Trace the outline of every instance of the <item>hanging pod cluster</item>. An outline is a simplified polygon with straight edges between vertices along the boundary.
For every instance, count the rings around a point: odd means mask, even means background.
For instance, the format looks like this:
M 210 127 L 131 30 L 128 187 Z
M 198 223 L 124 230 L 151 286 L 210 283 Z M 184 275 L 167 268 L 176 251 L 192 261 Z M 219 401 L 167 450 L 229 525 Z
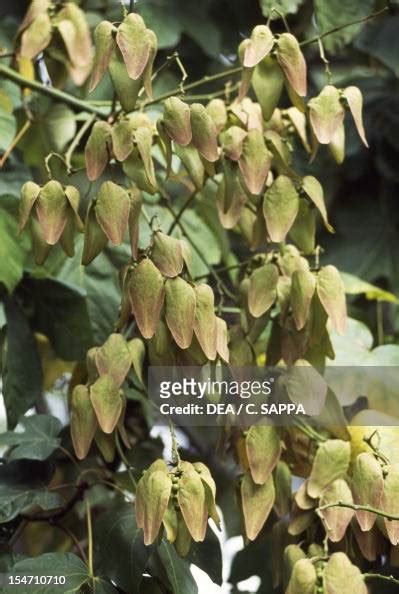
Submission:
M 134 111 L 140 89 L 144 87 L 148 96 L 152 98 L 152 70 L 158 44 L 156 35 L 152 30 L 147 28 L 141 16 L 135 13 L 131 13 L 126 15 L 123 21 L 118 26 L 108 21 L 103 21 L 98 24 L 94 32 L 95 56 L 90 87 L 90 91 L 94 90 L 101 80 L 106 72 L 109 71 L 114 89 L 124 111 Z
M 218 356 L 228 362 L 228 340 L 226 323 L 215 315 L 214 296 L 212 289 L 206 284 L 193 285 L 181 276 L 184 267 L 185 251 L 185 243 L 158 230 L 154 234 L 149 257 L 145 257 L 135 266 L 128 267 L 124 274 L 120 325 L 125 324 L 131 312 L 142 335 L 145 339 L 153 339 L 153 343 L 164 342 L 166 350 L 171 351 L 170 339 L 165 336 L 165 331 L 170 335 L 179 350 L 199 349 L 205 358 L 213 361 Z
M 90 74 L 92 59 L 92 45 L 90 32 L 85 14 L 75 2 L 64 2 L 58 6 L 50 0 L 32 0 L 24 19 L 19 28 L 19 42 L 18 55 L 24 59 L 33 60 L 53 42 L 56 46 L 59 41 L 65 46 L 68 60 L 68 69 L 76 85 L 82 85 Z
M 164 460 L 160 459 L 154 462 L 144 473 L 137 486 L 135 504 L 137 524 L 144 531 L 144 541 L 147 546 L 154 542 L 163 526 L 167 540 L 173 544 L 178 554 L 184 556 L 188 554 L 192 541 L 199 542 L 204 541 L 208 524 L 208 518 L 212 519 L 220 529 L 220 521 L 215 503 L 216 491 L 215 483 L 208 468 L 202 462 L 190 463 L 182 460 L 170 470 Z
M 40 186 L 33 182 L 29 181 L 22 186 L 19 207 L 19 233 L 29 223 L 36 263 L 40 264 L 44 262 L 52 246 L 59 242 L 66 255 L 74 256 L 74 239 L 76 231 L 83 232 L 83 224 L 79 216 L 80 193 L 74 186 L 64 186 L 56 180 L 50 180 L 44 186 Z
M 102 346 L 90 349 L 87 354 L 87 383 L 75 385 L 71 393 L 70 399 L 71 423 L 71 435 L 76 455 L 80 459 L 86 458 L 94 438 L 105 459 L 113 459 L 114 440 L 109 437 L 115 430 L 119 432 L 127 447 L 131 447 L 125 435 L 123 421 L 126 402 L 122 387 L 125 379 L 132 368 L 139 381 L 143 381 L 142 370 L 145 353 L 144 343 L 138 338 L 127 341 L 119 334 L 114 333 L 110 335 Z

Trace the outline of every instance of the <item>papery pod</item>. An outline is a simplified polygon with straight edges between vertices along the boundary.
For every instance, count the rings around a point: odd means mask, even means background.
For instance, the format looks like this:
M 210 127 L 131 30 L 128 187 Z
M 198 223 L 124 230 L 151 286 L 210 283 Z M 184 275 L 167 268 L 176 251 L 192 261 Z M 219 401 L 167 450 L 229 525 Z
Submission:
M 187 556 L 190 550 L 192 542 L 192 538 L 182 515 L 180 512 L 177 512 L 177 532 L 176 539 L 174 543 L 175 549 L 179 556 L 183 557 Z
M 301 97 L 307 96 L 307 72 L 306 63 L 298 42 L 296 38 L 291 33 L 282 33 L 277 40 L 277 59 L 289 83 L 295 92 Z
M 229 363 L 229 351 L 228 344 L 229 340 L 227 324 L 222 318 L 216 316 L 216 349 L 219 356 L 225 363 Z
M 245 534 L 250 541 L 255 540 L 265 523 L 272 509 L 275 499 L 275 489 L 271 474 L 264 484 L 259 485 L 254 482 L 249 471 L 245 473 L 242 480 L 240 489 L 245 530 Z
M 279 307 L 280 311 L 280 319 L 282 323 L 285 323 L 289 310 L 290 305 L 291 283 L 291 279 L 287 276 L 279 276 L 277 284 L 277 303 Z
M 267 122 L 272 116 L 274 110 L 277 106 L 283 90 L 284 82 L 284 75 L 278 63 L 272 57 L 266 57 L 254 69 L 251 83 L 258 101 L 262 110 L 263 117 Z
M 182 162 L 195 187 L 196 190 L 201 190 L 204 184 L 204 176 L 205 172 L 204 167 L 197 150 L 193 145 L 188 145 L 184 147 L 180 147 L 179 145 L 175 145 L 175 152 Z
M 347 312 L 346 307 L 345 288 L 341 277 L 338 270 L 333 265 L 329 265 L 320 269 L 317 276 L 317 293 L 323 307 L 330 318 L 333 326 L 339 334 L 344 334 L 346 327 Z
M 62 185 L 57 180 L 51 180 L 43 186 L 35 203 L 35 207 L 38 220 L 42 230 L 45 241 L 50 245 L 54 245 L 59 239 L 64 229 L 67 219 L 67 199 Z
M 194 323 L 196 300 L 196 295 L 194 290 L 191 285 L 181 278 L 177 277 L 172 279 L 167 279 L 165 286 L 165 319 L 169 329 L 177 345 L 182 349 L 186 349 L 190 346 L 193 336 Z
M 78 231 L 82 232 L 84 228 L 83 223 L 79 215 L 80 193 L 78 189 L 71 185 L 67 185 L 64 189 L 65 195 L 70 208 L 68 210 L 73 216 L 73 220 Z
M 368 591 L 359 568 L 353 565 L 345 553 L 341 552 L 337 552 L 332 554 L 324 569 L 323 582 L 325 594 L 353 594 L 354 591 L 357 594 L 368 594 Z
M 313 509 L 316 505 L 316 500 L 310 497 L 307 492 L 307 479 L 301 485 L 295 495 L 294 499 L 296 504 L 300 509 L 305 510 Z
M 242 128 L 238 126 L 231 126 L 222 134 L 222 147 L 223 151 L 227 157 L 233 161 L 238 161 L 241 156 L 242 152 L 242 147 L 244 139 L 247 135 L 247 131 Z
M 356 520 L 353 520 L 351 524 L 351 528 L 361 553 L 366 560 L 371 562 L 376 561 L 379 556 L 382 555 L 386 545 L 385 539 L 376 525 L 370 530 L 366 532 L 362 532 Z M 394 566 L 393 561 L 391 557 L 391 566 Z M 397 551 L 392 547 L 391 551 Z
M 33 207 L 39 195 L 41 189 L 39 185 L 31 181 L 27 181 L 22 187 L 21 190 L 21 198 L 19 204 L 19 226 L 18 228 L 20 234 L 27 223 Z
M 332 140 L 335 134 L 343 122 L 344 116 L 344 109 L 341 103 L 339 90 L 331 85 L 325 86 L 317 97 L 311 99 L 308 104 L 310 120 L 315 136 L 320 144 L 329 144 Z
M 157 267 L 164 276 L 173 278 L 177 276 L 182 272 L 184 261 L 183 262 L 182 247 L 180 241 L 173 237 L 167 235 L 160 231 L 156 231 L 154 234 L 151 258 Z
M 216 508 L 216 485 L 214 480 L 207 466 L 201 462 L 196 462 L 192 464 L 194 465 L 195 471 L 199 474 L 204 487 L 205 493 L 205 499 L 209 517 L 213 520 L 216 526 L 220 529 L 220 518 Z
M 337 164 L 342 164 L 344 160 L 345 156 L 345 130 L 344 125 L 342 122 L 335 132 L 328 146 L 329 150 Z
M 158 186 L 156 181 L 154 165 L 151 154 L 152 144 L 152 132 L 147 126 L 141 126 L 136 129 L 135 134 L 135 141 L 137 145 L 138 150 L 142 160 L 149 184 L 154 187 Z
M 210 101 L 206 106 L 206 110 L 208 114 L 212 119 L 215 125 L 217 133 L 220 133 L 224 128 L 227 122 L 227 111 L 225 102 L 222 99 L 216 98 Z
M 93 126 L 85 148 L 85 155 L 87 174 L 90 181 L 94 181 L 101 176 L 110 159 L 110 157 L 112 146 L 111 138 L 112 132 L 111 126 L 106 122 L 102 121 L 96 121 Z
M 135 128 L 132 121 L 128 119 L 124 120 L 120 120 L 112 126 L 112 140 L 113 152 L 116 159 L 122 162 L 130 155 L 134 148 L 134 134 Z
M 136 80 L 142 75 L 149 58 L 151 45 L 145 24 L 141 16 L 136 13 L 131 13 L 126 16 L 121 24 L 118 28 L 116 36 L 116 42 L 122 54 L 128 74 L 131 79 Z
M 265 194 L 263 204 L 263 209 L 267 230 L 272 241 L 278 243 L 284 240 L 292 226 L 298 213 L 299 207 L 299 198 L 293 182 L 287 176 L 279 175 Z
M 154 63 L 157 52 L 158 46 L 158 40 L 156 34 L 151 29 L 147 29 L 147 37 L 150 47 L 148 60 L 143 73 L 143 83 L 144 89 L 147 95 L 148 99 L 152 100 L 153 98 L 152 88 L 153 68 Z
M 33 21 L 39 14 L 46 13 L 51 6 L 51 0 L 31 0 L 31 1 L 23 19 L 23 20 L 18 29 L 19 32 L 22 31 L 32 23 Z
M 309 264 L 307 260 L 301 256 L 299 251 L 296 246 L 290 244 L 282 246 L 280 250 L 278 257 L 278 263 L 281 270 L 284 275 L 291 276 L 295 270 L 309 270 Z
M 321 495 L 325 488 L 335 480 L 344 476 L 348 470 L 350 459 L 350 443 L 339 439 L 330 439 L 320 444 L 318 448 L 314 459 L 311 473 L 307 485 L 307 492 L 310 497 L 317 498 Z
M 324 194 L 322 186 L 316 178 L 312 176 L 305 176 L 302 181 L 302 189 L 318 210 L 321 216 L 323 221 L 326 228 L 329 232 L 333 233 L 334 231 L 333 227 L 329 224 L 328 219 L 327 212 L 324 199 Z
M 100 375 L 108 374 L 112 379 L 117 387 L 120 387 L 125 379 L 132 363 L 130 353 L 126 341 L 121 334 L 114 333 L 109 336 L 104 344 L 96 350 L 95 359 L 97 368 Z
M 381 501 L 381 509 L 387 513 L 395 516 L 399 516 L 399 500 L 398 496 L 399 488 L 399 464 L 395 463 L 396 464 L 390 464 L 385 467 L 384 488 Z M 385 527 L 390 541 L 393 545 L 399 545 L 399 520 L 391 520 L 384 518 Z
M 381 466 L 373 454 L 364 452 L 357 456 L 353 464 L 352 480 L 351 485 L 354 503 L 357 505 L 370 506 L 379 509 L 381 506 L 381 500 L 384 488 L 384 481 Z M 369 531 L 373 526 L 376 520 L 376 515 L 367 511 L 357 510 L 356 515 L 357 520 L 362 531 Z
M 250 277 L 250 281 L 248 291 L 248 306 L 250 314 L 256 318 L 257 318 L 264 314 L 272 307 L 277 297 L 278 268 L 273 264 L 267 263 L 253 271 Z
M 282 517 L 290 513 L 292 498 L 292 475 L 289 466 L 284 461 L 280 460 L 277 465 L 274 472 L 274 479 L 276 490 L 276 498 L 274 506 L 278 516 Z
M 92 262 L 95 258 L 104 248 L 107 245 L 108 239 L 104 232 L 97 221 L 95 210 L 95 204 L 93 201 L 89 206 L 85 220 L 84 235 L 84 243 L 82 255 L 82 264 L 86 266 Z
M 250 40 L 245 49 L 243 62 L 243 66 L 249 68 L 255 67 L 258 64 L 271 52 L 274 44 L 274 37 L 269 27 L 265 25 L 257 25 L 252 31 Z
M 67 218 L 65 226 L 59 240 L 60 245 L 64 252 L 68 257 L 73 257 L 75 252 L 74 244 L 75 232 L 75 217 L 71 209 L 67 209 L 66 218 Z
M 102 184 L 98 193 L 95 205 L 95 210 L 97 221 L 106 235 L 113 245 L 120 245 L 123 241 L 127 229 L 130 204 L 130 200 L 129 195 L 126 189 L 108 180 Z
M 67 50 L 69 58 L 73 66 L 79 68 L 84 69 L 90 66 L 92 58 L 92 51 L 91 36 L 85 14 L 74 2 L 66 2 L 55 18 L 54 23 L 60 34 Z
M 345 88 L 343 92 L 343 96 L 345 99 L 351 112 L 356 128 L 361 139 L 367 148 L 368 147 L 368 143 L 366 139 L 362 116 L 363 100 L 362 94 L 359 88 L 355 86 L 350 86 Z
M 259 130 L 254 129 L 249 131 L 242 144 L 242 153 L 238 163 L 246 186 L 250 193 L 257 195 L 261 192 L 265 184 L 267 176 L 270 170 L 272 156 L 266 147 L 263 135 Z
M 316 568 L 310 559 L 299 559 L 294 565 L 292 571 L 286 594 L 314 594 L 316 586 L 317 580 Z
M 316 226 L 316 215 L 315 210 L 310 207 L 306 200 L 299 200 L 299 208 L 297 216 L 289 232 L 290 237 L 305 255 L 309 255 L 313 253 L 315 248 Z
M 97 429 L 94 439 L 96 445 L 104 459 L 109 465 L 114 461 L 116 450 L 115 438 L 114 435 L 104 433 L 99 429 Z
M 196 298 L 195 316 L 194 327 L 194 332 L 203 351 L 209 360 L 215 360 L 216 356 L 216 317 L 214 311 L 214 296 L 213 291 L 209 285 L 204 284 L 200 284 L 194 287 Z
M 273 130 L 267 130 L 265 133 L 265 138 L 266 144 L 273 157 L 273 164 L 276 169 L 278 174 L 284 174 L 295 180 L 299 179 L 297 175 L 290 165 L 291 159 L 291 153 L 288 145 L 278 133 Z
M 154 337 L 148 342 L 148 357 L 151 365 L 166 366 L 170 366 L 176 364 L 176 355 L 172 338 L 165 322 L 160 318 Z
M 121 392 L 111 376 L 104 374 L 99 377 L 90 387 L 90 399 L 92 404 L 100 427 L 104 432 L 109 434 L 115 429 L 122 412 L 123 405 Z
M 97 26 L 94 32 L 95 55 L 93 68 L 89 91 L 92 92 L 96 87 L 103 77 L 108 68 L 116 43 L 115 38 L 116 28 L 110 21 L 102 21 Z
M 248 200 L 248 197 L 244 189 L 238 176 L 233 174 L 232 176 L 227 177 L 227 174 L 221 181 L 218 187 L 216 198 L 216 204 L 221 225 L 226 229 L 233 229 L 240 219 L 244 206 Z M 227 188 L 226 185 L 227 180 L 228 181 Z
M 253 102 L 250 98 L 246 97 L 242 101 L 241 106 L 242 110 L 245 115 L 245 122 L 247 130 L 249 131 L 253 129 L 256 129 L 263 132 L 263 118 L 261 106 L 257 103 Z M 233 112 L 233 106 L 231 106 L 232 110 Z
M 20 48 L 19 52 L 21 56 L 32 60 L 50 44 L 52 37 L 52 27 L 51 20 L 47 12 L 42 12 L 36 16 L 22 34 Z
M 118 48 L 116 48 L 113 53 L 109 65 L 109 72 L 114 89 L 124 111 L 129 112 L 134 110 L 135 108 L 139 92 L 142 86 L 142 78 L 134 80 L 128 76 L 123 58 Z
M 276 466 L 281 456 L 281 443 L 279 435 L 275 427 L 267 425 L 254 425 L 249 430 L 245 438 L 245 446 L 251 475 L 255 484 L 262 485 L 268 480 L 273 470 Z
M 295 362 L 288 370 L 285 380 L 286 389 L 291 401 L 298 406 L 302 404 L 306 410 L 306 414 L 312 416 L 321 414 L 326 401 L 328 386 L 324 378 L 307 360 L 299 358 Z
M 148 177 L 142 160 L 137 148 L 135 149 L 123 163 L 122 167 L 124 172 L 140 190 L 142 190 L 151 194 L 155 194 L 158 190 L 158 187 L 151 182 Z
M 308 318 L 312 299 L 316 288 L 316 280 L 315 275 L 306 269 L 293 271 L 292 277 L 291 292 L 291 305 L 294 319 L 297 330 L 301 330 L 305 325 Z
M 139 189 L 134 187 L 130 187 L 128 191 L 129 195 L 130 203 L 128 226 L 130 241 L 132 256 L 136 261 L 138 254 L 139 228 L 139 223 L 142 206 L 142 195 Z
M 169 500 L 167 509 L 163 517 L 162 523 L 165 529 L 165 533 L 166 538 L 170 543 L 174 543 L 176 540 L 178 532 L 178 510 L 175 508 L 172 497 Z M 191 543 L 191 535 L 189 535 L 189 540 Z M 139 503 L 142 507 L 143 502 Z M 172 490 L 174 484 L 172 481 Z
M 140 480 L 137 487 L 135 504 L 137 524 L 139 528 L 143 528 L 144 534 L 144 544 L 149 545 L 153 543 L 158 535 L 165 513 L 166 513 L 171 494 L 172 482 L 167 470 L 166 466 L 159 464 L 164 461 L 159 460 L 151 465 Z
M 144 361 L 146 352 L 144 342 L 139 338 L 134 338 L 127 342 L 127 346 L 129 351 L 133 369 L 139 380 L 142 384 L 144 383 L 143 372 Z
M 172 142 L 166 130 L 165 124 L 163 119 L 157 119 L 156 126 L 158 134 L 158 144 L 164 156 L 166 164 L 165 179 L 167 180 L 169 177 L 171 172 L 173 152 L 172 154 Z
M 207 519 L 208 515 L 207 510 L 204 485 L 202 481 L 192 464 L 185 462 L 182 465 L 182 472 L 178 486 L 177 500 L 183 517 L 189 531 L 192 537 L 195 542 L 200 542 L 204 540 L 207 526 Z
M 304 147 L 309 154 L 311 150 L 308 140 L 307 133 L 307 122 L 305 114 L 296 107 L 291 107 L 286 110 L 287 115 L 290 120 Z
M 328 538 L 333 542 L 337 542 L 341 541 L 345 534 L 346 530 L 352 519 L 355 513 L 353 509 L 338 506 L 318 511 L 325 525 Z M 328 486 L 324 491 L 319 501 L 319 507 L 340 502 L 353 505 L 353 500 L 350 488 L 344 479 L 337 479 Z
M 97 419 L 92 405 L 90 399 L 89 390 L 87 386 L 81 385 L 76 385 L 72 392 L 70 403 L 71 416 L 70 427 L 72 441 L 77 458 L 81 460 L 87 456 L 97 428 Z
M 307 350 L 305 354 L 306 358 L 315 366 L 324 367 L 326 357 L 334 359 L 335 355 L 327 328 L 327 323 L 328 317 L 323 306 L 322 305 L 316 291 L 312 300 L 309 318 L 307 327 L 308 339 Z
M 246 38 L 240 43 L 238 47 L 238 55 L 240 63 L 242 67 L 241 77 L 241 81 L 238 94 L 238 101 L 241 101 L 245 96 L 250 88 L 251 80 L 254 68 L 245 67 L 243 64 L 246 50 L 250 43 L 250 39 Z
M 131 274 L 128 287 L 133 314 L 139 329 L 144 338 L 151 338 L 155 334 L 164 300 L 165 292 L 163 276 L 150 259 L 146 258 L 141 261 Z
M 298 561 L 302 559 L 306 559 L 306 555 L 299 545 L 295 544 L 290 544 L 285 547 L 283 555 L 283 586 L 285 589 L 288 585 L 292 572 L 294 566 Z
M 192 136 L 190 117 L 190 106 L 177 97 L 169 97 L 164 103 L 164 111 L 163 120 L 167 132 L 174 142 L 182 146 L 186 146 L 191 142 Z
M 300 535 L 311 527 L 315 520 L 314 510 L 306 510 L 304 511 L 298 508 L 294 502 L 294 504 L 291 513 L 289 522 L 287 530 L 290 536 L 298 536 Z
M 190 119 L 192 134 L 192 142 L 199 152 L 207 161 L 213 162 L 219 159 L 217 140 L 217 131 L 216 126 L 213 120 L 206 110 L 205 106 L 199 103 L 193 103 L 190 108 Z

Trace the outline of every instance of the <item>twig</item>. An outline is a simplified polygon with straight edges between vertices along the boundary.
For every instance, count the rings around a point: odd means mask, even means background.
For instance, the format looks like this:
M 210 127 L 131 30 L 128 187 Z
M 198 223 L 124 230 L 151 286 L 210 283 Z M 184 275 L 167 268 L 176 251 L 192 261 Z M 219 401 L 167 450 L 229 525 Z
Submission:
M 86 510 L 87 522 L 87 528 L 88 550 L 88 568 L 90 577 L 94 580 L 93 556 L 93 540 L 92 525 L 91 510 L 89 501 L 87 497 L 85 499 Z
M 168 235 L 170 235 L 178 224 L 182 216 L 186 210 L 194 200 L 197 193 L 197 191 L 194 191 L 188 198 L 181 208 L 179 212 L 176 215 L 168 231 L 167 232 Z
M 2 168 L 6 162 L 11 153 L 25 134 L 29 129 L 31 125 L 31 121 L 27 120 L 19 131 L 16 135 L 11 143 L 2 156 L 0 160 L 0 168 Z
M 319 512 L 330 508 L 337 507 L 347 508 L 352 509 L 356 511 L 366 511 L 388 519 L 394 521 L 399 521 L 399 514 L 390 514 L 381 510 L 365 505 L 360 505 L 342 502 L 343 501 L 337 501 L 339 502 L 324 505 L 317 508 L 316 511 Z
M 45 161 L 45 169 L 49 179 L 52 179 L 52 174 L 50 166 L 50 162 L 53 157 L 57 157 L 67 168 L 67 163 L 64 157 L 61 155 L 55 152 L 51 152 L 46 156 Z
M 68 148 L 64 156 L 67 167 L 68 174 L 72 173 L 72 168 L 71 161 L 75 150 L 86 132 L 90 127 L 96 119 L 96 115 L 92 115 L 89 119 L 85 121 Z
M 272 7 L 270 11 L 270 13 L 276 12 L 275 13 L 281 18 L 283 22 L 287 32 L 290 32 L 290 29 L 285 17 L 283 13 L 279 10 L 274 7 Z
M 170 432 L 172 443 L 171 449 L 172 461 L 173 465 L 179 467 L 181 462 L 181 458 L 178 449 L 178 444 L 175 431 L 175 428 L 171 420 L 169 420 L 169 424 Z
M 399 585 L 399 580 L 395 578 L 391 575 L 387 576 L 380 574 L 368 573 L 363 574 L 363 576 L 364 581 L 365 580 L 378 579 L 384 581 L 389 582 L 393 584 Z
M 115 432 L 115 440 L 116 448 L 120 457 L 122 461 L 125 465 L 130 479 L 135 490 L 137 487 L 137 482 L 131 471 L 131 465 L 127 459 L 124 453 L 121 445 L 120 442 L 119 436 L 117 432 Z
M 51 525 L 63 531 L 73 542 L 81 557 L 83 561 L 87 564 L 88 562 L 86 555 L 78 539 L 74 533 L 67 527 L 62 525 L 62 524 L 55 522 L 51 522 Z

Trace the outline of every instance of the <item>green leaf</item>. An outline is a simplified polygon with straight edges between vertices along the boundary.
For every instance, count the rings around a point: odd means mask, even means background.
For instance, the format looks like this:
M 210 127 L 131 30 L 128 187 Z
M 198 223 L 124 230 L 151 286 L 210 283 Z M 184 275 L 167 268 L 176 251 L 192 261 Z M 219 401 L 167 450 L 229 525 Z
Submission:
M 324 0 L 315 0 L 314 4 L 316 20 L 319 31 L 322 34 L 337 27 L 339 28 L 346 24 L 360 19 L 372 13 L 375 4 L 374 0 L 353 0 L 344 4 L 339 0 L 330 0 L 327 2 Z M 326 50 L 331 52 L 335 52 L 351 41 L 362 27 L 362 23 L 348 27 L 344 27 L 332 34 L 327 36 L 323 39 L 323 44 Z
M 25 509 L 33 505 L 37 505 L 44 510 L 50 510 L 60 507 L 65 502 L 58 493 L 48 490 L 47 487 L 54 473 L 54 468 L 43 462 L 31 460 L 17 460 L 9 463 L 0 465 L 0 523 L 8 522 L 14 518 Z
M 364 294 L 368 300 L 384 301 L 390 303 L 398 303 L 399 301 L 395 295 L 379 287 L 362 280 L 354 275 L 340 271 L 340 275 L 343 282 L 346 294 L 355 295 Z
M 1 263 L 0 270 L 0 283 L 4 284 L 10 294 L 13 291 L 23 276 L 23 270 L 24 264 L 29 248 L 29 238 L 25 235 L 18 238 L 17 218 L 18 202 L 13 198 L 3 196 L 0 201 L 0 234 L 1 238 L 0 245 L 0 259 Z
M 50 594 L 57 592 L 64 594 L 78 594 L 83 591 L 81 588 L 86 584 L 92 583 L 88 569 L 81 559 L 72 553 L 47 553 L 31 558 L 26 558 L 16 563 L 13 567 L 11 574 L 19 575 L 48 576 L 65 576 L 66 580 L 65 585 L 54 585 L 54 583 L 34 587 L 35 594 Z M 27 590 L 25 585 L 12 587 L 16 593 L 24 594 Z M 97 588 L 95 592 L 100 592 Z
M 164 541 L 161 544 L 158 548 L 158 553 L 167 575 L 172 589 L 173 594 L 198 594 L 198 587 L 191 573 L 189 563 L 177 555 L 172 545 Z
M 317 450 L 312 469 L 307 486 L 307 492 L 310 497 L 317 498 L 321 495 L 324 489 L 335 480 L 344 476 L 348 469 L 350 460 L 350 443 L 342 440 L 334 439 L 330 439 L 320 445 Z
M 263 210 L 266 222 L 266 227 L 272 241 L 277 242 L 283 241 L 293 224 L 298 213 L 299 207 L 299 198 L 294 185 L 290 178 L 284 175 L 280 175 L 266 192 L 263 203 Z
M 304 0 L 259 0 L 260 5 L 263 15 L 267 18 L 277 19 L 281 18 L 280 14 L 284 15 L 297 13 L 299 7 L 303 4 Z M 273 11 L 272 8 L 278 9 L 277 11 Z
M 9 146 L 13 140 L 16 133 L 16 121 L 14 116 L 1 107 L 0 108 L 0 150 L 6 150 Z
M 11 449 L 7 457 L 10 460 L 15 460 L 23 458 L 34 460 L 45 460 L 57 449 L 61 442 L 61 440 L 58 436 L 61 430 L 62 426 L 59 420 L 52 416 L 40 414 L 28 417 L 21 418 L 19 423 L 24 429 L 23 431 L 19 430 L 15 432 L 10 431 L 0 434 L 0 444 L 9 446 Z
M 278 268 L 274 264 L 268 263 L 253 271 L 250 277 L 248 293 L 248 307 L 251 315 L 257 318 L 261 316 L 271 308 L 277 297 Z
M 3 392 L 8 424 L 10 428 L 14 428 L 20 417 L 41 398 L 43 380 L 41 363 L 35 339 L 26 317 L 16 301 L 7 299 L 5 303 L 5 311 L 7 322 L 6 336 L 7 344 L 7 350 L 3 366 Z

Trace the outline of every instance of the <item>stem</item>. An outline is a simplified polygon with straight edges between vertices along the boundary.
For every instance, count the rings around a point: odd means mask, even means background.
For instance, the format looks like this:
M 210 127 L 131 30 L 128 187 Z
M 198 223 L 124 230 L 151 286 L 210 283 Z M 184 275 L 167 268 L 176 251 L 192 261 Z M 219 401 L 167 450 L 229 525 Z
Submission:
M 11 143 L 3 155 L 0 160 L 0 168 L 2 168 L 6 162 L 11 153 L 25 134 L 29 129 L 31 125 L 31 121 L 27 120 L 19 131 L 16 135 Z
M 89 502 L 87 496 L 85 499 L 86 508 L 87 522 L 87 527 L 88 549 L 88 568 L 90 577 L 94 579 L 93 558 L 93 543 L 92 524 L 91 511 Z
M 55 88 L 46 86 L 37 81 L 26 78 L 14 70 L 4 65 L 0 65 L 0 78 L 4 78 L 10 80 L 23 88 L 28 88 L 50 97 L 56 101 L 64 103 L 72 107 L 72 108 L 94 114 L 99 117 L 104 119 L 106 117 L 101 109 L 97 108 L 85 101 L 77 98 L 72 95 Z
M 175 428 L 172 422 L 173 421 L 169 421 L 170 432 L 172 441 L 171 453 L 172 455 L 172 463 L 176 466 L 180 467 L 181 460 L 180 455 L 178 449 L 178 444 L 175 431 Z
M 178 224 L 182 216 L 186 210 L 188 208 L 195 198 L 197 192 L 195 190 L 188 198 L 181 208 L 179 212 L 177 213 L 175 218 L 172 224 L 167 232 L 168 235 L 170 235 Z
M 83 124 L 73 140 L 67 150 L 64 156 L 67 167 L 68 174 L 72 173 L 72 168 L 71 161 L 75 150 L 86 132 L 90 127 L 93 123 L 96 117 L 97 116 L 93 115 Z
M 115 440 L 116 448 L 120 457 L 122 461 L 125 465 L 130 479 L 133 485 L 134 489 L 135 491 L 137 487 L 137 482 L 132 473 L 131 468 L 132 468 L 124 453 L 120 442 L 118 433 L 116 431 L 115 433 Z
M 382 303 L 379 299 L 376 302 L 376 308 L 377 330 L 377 335 L 378 345 L 383 345 L 384 343 L 384 335 L 383 314 Z
M 67 527 L 59 523 L 54 523 L 53 526 L 63 531 L 73 542 L 82 559 L 86 564 L 87 566 L 88 562 L 88 561 L 85 553 L 78 539 L 74 533 Z
M 393 577 L 392 575 L 388 576 L 383 575 L 379 574 L 369 573 L 364 573 L 363 576 L 364 580 L 373 579 L 377 579 L 399 585 L 399 580 Z
M 395 514 L 390 514 L 381 510 L 365 505 L 359 505 L 347 503 L 341 501 L 335 502 L 337 503 L 328 504 L 318 507 L 316 511 L 319 512 L 330 508 L 337 507 L 347 508 L 352 509 L 355 511 L 366 511 L 375 514 L 393 521 L 399 521 L 399 515 Z

